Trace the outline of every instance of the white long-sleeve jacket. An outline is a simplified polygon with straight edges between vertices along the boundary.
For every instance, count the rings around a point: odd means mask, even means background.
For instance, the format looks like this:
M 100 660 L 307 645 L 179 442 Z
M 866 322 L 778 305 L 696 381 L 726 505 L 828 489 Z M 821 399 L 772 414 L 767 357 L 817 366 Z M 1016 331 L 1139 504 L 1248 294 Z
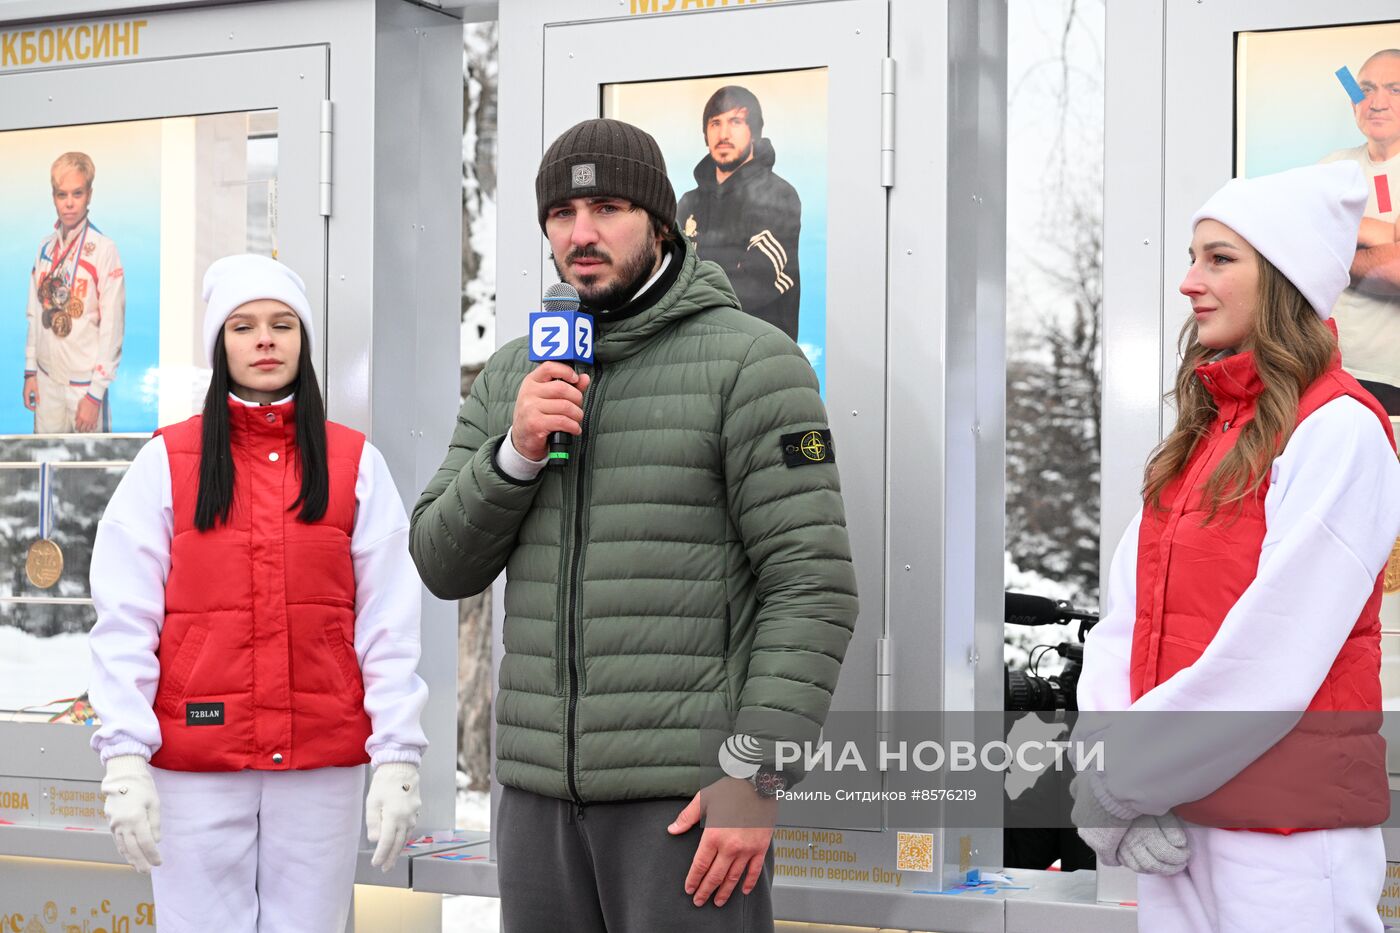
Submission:
M 41 242 L 30 277 L 27 310 L 27 337 L 25 353 L 25 376 L 42 371 L 52 379 L 77 387 L 85 387 L 90 396 L 100 403 L 115 377 L 121 358 L 125 326 L 125 278 L 121 260 L 114 242 L 89 222 L 72 230 L 66 239 L 57 230 Z M 37 296 L 38 281 L 52 270 L 54 262 L 70 244 L 74 254 L 67 257 L 62 267 L 70 277 L 71 294 L 81 302 L 84 312 L 71 320 L 71 332 L 62 338 L 42 326 L 43 307 Z
M 1090 785 L 1106 810 L 1123 818 L 1162 813 L 1182 803 L 1200 799 L 1222 786 L 1292 729 L 1317 692 L 1366 603 L 1400 533 L 1400 463 L 1377 427 L 1376 417 L 1354 398 L 1342 397 L 1328 402 L 1300 424 L 1274 464 L 1265 503 L 1266 530 L 1256 577 L 1227 614 L 1216 636 L 1195 663 L 1131 702 L 1128 670 L 1135 623 L 1139 512 L 1120 541 L 1111 563 L 1104 617 L 1088 636 L 1077 698 L 1083 715 L 1074 736 L 1079 742 L 1104 738 L 1113 758 L 1104 772 L 1088 772 Z M 1279 715 L 1222 717 L 1202 736 L 1200 716 L 1097 717 L 1092 714 L 1127 710 L 1137 713 L 1202 712 L 1273 712 Z
M 90 635 L 93 674 L 89 695 L 103 722 L 91 741 L 103 762 L 116 755 L 137 754 L 149 759 L 162 743 L 153 706 L 160 674 L 156 651 L 162 627 L 174 521 L 169 463 L 163 438 L 155 437 L 140 450 L 117 488 L 99 524 L 91 563 L 90 582 L 98 619 Z M 374 766 L 389 762 L 419 763 L 427 742 L 419 720 L 427 698 L 427 686 L 415 671 L 420 657 L 421 584 L 409 553 L 407 517 L 383 456 L 368 441 L 364 444 L 355 489 L 357 506 L 350 544 L 356 583 L 355 651 L 364 677 L 365 705 L 373 731 L 365 746 Z

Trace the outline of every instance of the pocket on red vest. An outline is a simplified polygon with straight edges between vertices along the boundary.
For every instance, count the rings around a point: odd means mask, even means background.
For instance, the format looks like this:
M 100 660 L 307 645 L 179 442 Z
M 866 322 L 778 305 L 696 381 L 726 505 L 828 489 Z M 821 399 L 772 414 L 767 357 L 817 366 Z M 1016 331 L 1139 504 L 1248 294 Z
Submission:
M 363 676 L 358 663 L 353 654 L 353 650 L 344 637 L 341 625 L 338 621 L 333 621 L 322 629 L 323 636 L 332 656 L 338 665 L 345 686 L 356 697 L 363 698 Z
M 1180 671 L 1190 666 L 1202 655 L 1207 643 L 1175 634 L 1162 634 L 1159 651 L 1156 684 L 1162 684 Z
M 333 696 L 343 696 L 362 690 L 358 665 L 348 641 L 353 637 L 354 617 L 353 608 L 344 600 L 325 599 L 320 601 L 287 606 L 287 616 L 290 686 L 293 694 Z
M 187 691 L 190 676 L 198 660 L 208 636 L 208 628 L 203 624 L 198 622 L 191 625 L 180 642 L 168 664 L 162 658 L 161 673 L 157 693 L 156 708 L 174 716 Z

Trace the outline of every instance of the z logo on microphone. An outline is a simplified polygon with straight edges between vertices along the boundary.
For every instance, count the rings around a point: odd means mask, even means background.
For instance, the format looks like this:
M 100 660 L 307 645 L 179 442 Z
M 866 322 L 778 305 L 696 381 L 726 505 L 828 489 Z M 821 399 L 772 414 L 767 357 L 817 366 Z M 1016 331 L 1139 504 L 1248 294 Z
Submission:
M 551 315 L 536 315 L 531 323 L 531 343 L 532 357 L 536 359 L 566 359 L 570 358 L 567 321 L 565 318 Z
M 578 357 L 584 359 L 592 359 L 593 328 L 591 319 L 585 316 L 581 316 L 575 319 L 575 351 Z

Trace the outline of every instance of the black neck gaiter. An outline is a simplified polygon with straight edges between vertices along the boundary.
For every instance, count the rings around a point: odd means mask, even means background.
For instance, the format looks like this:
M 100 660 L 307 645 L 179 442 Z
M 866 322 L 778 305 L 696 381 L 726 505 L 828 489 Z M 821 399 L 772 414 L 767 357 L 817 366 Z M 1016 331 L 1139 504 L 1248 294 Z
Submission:
M 684 249 L 674 235 L 663 240 L 662 249 L 671 257 L 670 262 L 655 282 L 643 292 L 614 310 L 598 311 L 584 304 L 581 309 L 593 315 L 596 327 L 603 328 L 641 313 L 653 307 L 675 284 L 684 261 Z M 641 280 L 633 286 L 640 287 L 653 272 L 649 270 Z

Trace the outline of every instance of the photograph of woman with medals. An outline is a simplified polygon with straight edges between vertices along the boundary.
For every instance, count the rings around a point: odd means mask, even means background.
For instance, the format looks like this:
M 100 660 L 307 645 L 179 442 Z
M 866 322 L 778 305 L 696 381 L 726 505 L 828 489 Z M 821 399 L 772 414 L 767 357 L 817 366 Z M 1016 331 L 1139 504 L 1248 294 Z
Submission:
M 89 215 L 95 172 L 93 160 L 83 152 L 72 151 L 60 155 L 51 166 L 52 198 L 57 217 L 53 233 L 43 239 L 30 276 L 23 390 L 23 405 L 34 413 L 34 434 L 108 432 L 112 427 L 107 394 L 120 362 L 125 321 L 125 286 L 122 264 L 115 244 L 94 225 Z

